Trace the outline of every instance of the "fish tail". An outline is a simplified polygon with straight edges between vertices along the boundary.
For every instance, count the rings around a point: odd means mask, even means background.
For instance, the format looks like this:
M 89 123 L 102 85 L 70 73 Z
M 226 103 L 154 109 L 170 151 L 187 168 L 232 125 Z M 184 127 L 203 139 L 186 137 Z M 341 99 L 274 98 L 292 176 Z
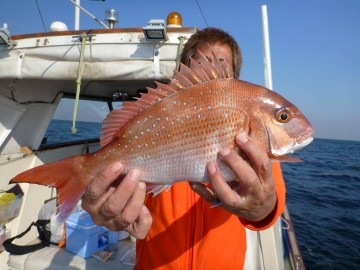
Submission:
M 57 203 L 58 207 L 57 212 L 57 220 L 61 222 L 65 221 L 72 211 L 82 196 L 88 183 L 91 179 L 90 178 L 86 179 L 85 176 L 90 174 L 81 173 L 83 166 L 85 160 L 89 158 L 86 154 L 83 154 L 58 161 L 42 165 L 23 172 L 11 179 L 10 183 L 32 183 L 57 188 Z

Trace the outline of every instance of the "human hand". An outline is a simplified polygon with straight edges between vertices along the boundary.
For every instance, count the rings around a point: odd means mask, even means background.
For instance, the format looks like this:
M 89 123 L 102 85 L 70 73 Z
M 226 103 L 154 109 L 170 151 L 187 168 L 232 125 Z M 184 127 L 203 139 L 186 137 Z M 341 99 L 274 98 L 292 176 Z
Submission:
M 137 169 L 131 170 L 121 181 L 117 186 L 113 184 L 117 181 L 123 170 L 123 165 L 119 162 L 115 162 L 97 175 L 95 175 L 93 180 L 88 185 L 82 199 L 82 206 L 92 217 L 95 223 L 101 226 L 105 226 L 111 230 L 118 231 L 125 230 L 138 239 L 143 239 L 147 235 L 152 223 L 152 218 L 150 213 L 144 203 L 146 192 L 146 188 L 145 183 L 139 181 L 141 176 L 141 171 Z
M 232 150 L 228 149 L 224 149 L 220 150 L 218 156 L 234 173 L 237 179 L 237 187 L 234 189 L 225 181 L 216 162 L 210 162 L 207 166 L 207 172 L 212 189 L 200 183 L 190 183 L 191 188 L 208 202 L 213 203 L 219 200 L 222 202 L 219 206 L 240 217 L 249 221 L 259 221 L 265 219 L 274 209 L 277 201 L 274 180 L 272 174 L 272 164 L 265 151 L 260 148 L 255 140 L 251 139 L 245 133 L 241 133 L 236 136 L 236 141 L 241 151 L 247 155 L 249 162 L 242 158 L 239 154 Z

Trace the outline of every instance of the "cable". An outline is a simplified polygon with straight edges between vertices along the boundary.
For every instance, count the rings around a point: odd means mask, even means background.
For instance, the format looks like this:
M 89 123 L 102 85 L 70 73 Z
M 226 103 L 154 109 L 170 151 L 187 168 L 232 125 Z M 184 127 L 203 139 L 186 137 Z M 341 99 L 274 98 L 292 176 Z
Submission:
M 209 25 L 201 8 L 198 2 L 198 0 L 195 0 L 197 4 L 201 14 L 204 20 L 207 27 L 209 27 Z
M 46 32 L 47 31 L 45 25 L 42 15 L 38 2 L 38 0 L 35 0 L 39 14 L 44 28 L 44 32 Z
M 287 230 L 291 228 L 290 224 L 282 217 L 281 218 L 282 222 L 283 220 L 284 226 L 282 226 L 282 230 L 283 229 Z

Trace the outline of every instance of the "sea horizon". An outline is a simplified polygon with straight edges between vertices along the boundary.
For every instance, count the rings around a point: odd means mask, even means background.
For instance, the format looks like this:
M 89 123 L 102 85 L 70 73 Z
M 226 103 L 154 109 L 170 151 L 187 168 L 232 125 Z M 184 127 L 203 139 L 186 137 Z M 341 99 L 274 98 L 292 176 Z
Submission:
M 360 137 L 359 139 L 355 139 L 337 138 L 321 137 L 317 137 L 316 134 L 312 137 L 314 137 L 314 139 L 334 140 L 345 141 L 360 142 Z M 100 124 L 100 128 L 103 122 L 101 121 L 94 121 L 80 120 L 75 121 L 78 122 L 89 123 Z M 72 123 L 72 120 L 63 119 L 57 118 L 55 118 L 51 120 L 54 121 L 52 120 L 65 121 Z M 70 128 L 71 130 L 71 126 L 70 124 Z

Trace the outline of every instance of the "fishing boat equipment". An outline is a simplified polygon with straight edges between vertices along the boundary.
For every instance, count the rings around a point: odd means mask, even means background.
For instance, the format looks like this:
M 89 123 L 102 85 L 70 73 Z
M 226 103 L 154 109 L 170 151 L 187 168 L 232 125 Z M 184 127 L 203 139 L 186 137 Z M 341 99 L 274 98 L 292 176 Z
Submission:
M 5 24 L 4 22 L 3 27 L 0 28 L 0 43 L 5 43 L 9 45 L 10 46 L 15 46 L 17 44 L 13 39 L 12 41 L 11 36 L 6 23 Z
M 77 113 L 79 100 L 80 94 L 81 80 L 83 72 L 83 61 L 85 50 L 87 36 L 84 32 L 80 38 L 81 42 L 81 50 L 79 62 L 78 77 L 77 75 L 76 84 L 77 84 L 75 101 L 73 117 L 73 124 L 71 130 L 74 135 L 77 131 L 76 126 L 75 128 Z
M 88 11 L 73 0 L 68 0 L 76 6 L 76 8 L 79 8 L 80 9 L 88 15 L 98 23 L 104 27 L 105 29 L 109 29 L 111 27 L 109 27 L 104 23 L 101 21 L 95 16 Z M 79 28 L 75 27 L 76 30 L 79 30 L 77 29 Z
M 182 26 L 182 17 L 180 13 L 176 12 L 172 12 L 168 14 L 167 19 L 167 27 L 174 28 L 181 28 Z M 179 70 L 180 60 L 180 56 L 181 56 L 186 38 L 185 36 L 179 36 L 178 39 L 180 40 L 178 53 L 177 55 L 176 70 Z
M 177 71 L 179 70 L 180 62 L 180 57 L 182 53 L 184 45 L 184 40 L 185 42 L 186 38 L 185 36 L 180 36 L 178 39 L 180 40 L 179 47 L 179 49 L 177 57 L 176 69 Z

